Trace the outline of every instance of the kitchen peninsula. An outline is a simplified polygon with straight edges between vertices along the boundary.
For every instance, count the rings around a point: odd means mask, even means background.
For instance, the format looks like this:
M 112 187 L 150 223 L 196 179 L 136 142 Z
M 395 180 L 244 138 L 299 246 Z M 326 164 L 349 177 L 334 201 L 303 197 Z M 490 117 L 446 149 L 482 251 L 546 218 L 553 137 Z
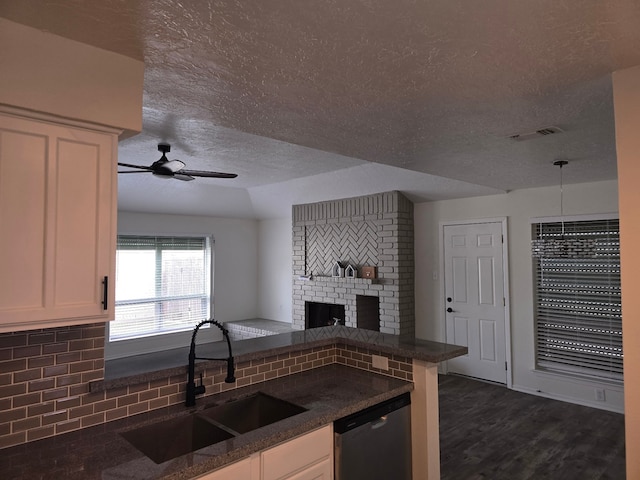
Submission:
M 104 395 L 106 399 L 116 398 L 131 402 L 164 394 L 168 395 L 167 406 L 99 425 L 2 450 L 0 476 L 4 478 L 37 478 L 59 472 L 59 478 L 191 479 L 331 423 L 337 419 L 406 392 L 411 392 L 412 402 L 413 479 L 439 478 L 437 363 L 466 353 L 467 348 L 347 327 L 325 327 L 235 342 L 233 346 L 237 367 L 237 384 L 224 384 L 223 362 L 198 362 L 196 371 L 204 373 L 204 382 L 211 395 L 197 398 L 195 409 L 222 403 L 260 391 L 305 407 L 308 411 L 273 424 L 159 464 L 155 463 L 127 442 L 119 433 L 144 425 L 190 413 L 184 406 L 187 350 L 183 366 L 116 379 L 91 382 L 91 394 Z M 221 352 L 207 351 L 206 355 L 216 356 Z M 382 364 L 373 362 L 382 357 Z

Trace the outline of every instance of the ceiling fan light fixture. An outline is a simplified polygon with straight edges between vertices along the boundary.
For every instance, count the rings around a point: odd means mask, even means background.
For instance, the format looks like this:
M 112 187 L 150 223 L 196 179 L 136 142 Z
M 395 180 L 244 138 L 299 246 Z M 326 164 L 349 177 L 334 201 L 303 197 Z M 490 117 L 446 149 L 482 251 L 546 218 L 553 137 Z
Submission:
M 161 175 L 167 175 L 171 176 L 176 173 L 183 169 L 185 166 L 184 162 L 177 160 L 168 160 L 163 154 L 162 158 L 153 163 L 151 167 L 154 173 Z
M 170 173 L 152 172 L 153 175 L 158 178 L 165 179 L 172 179 L 174 176 L 174 174 Z
M 185 181 L 190 181 L 195 180 L 195 177 L 189 175 L 178 173 L 176 173 L 172 176 L 175 178 Z

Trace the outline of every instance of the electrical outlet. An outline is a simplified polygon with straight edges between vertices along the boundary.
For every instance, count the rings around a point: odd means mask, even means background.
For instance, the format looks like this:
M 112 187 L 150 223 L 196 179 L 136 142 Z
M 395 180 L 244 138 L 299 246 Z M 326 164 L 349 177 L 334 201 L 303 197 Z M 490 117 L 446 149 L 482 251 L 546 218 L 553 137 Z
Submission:
M 605 400 L 605 390 L 603 389 L 595 389 L 595 395 L 596 401 L 599 401 L 604 402 Z
M 388 359 L 387 357 L 380 356 L 376 355 L 372 355 L 372 366 L 381 370 L 389 370 Z

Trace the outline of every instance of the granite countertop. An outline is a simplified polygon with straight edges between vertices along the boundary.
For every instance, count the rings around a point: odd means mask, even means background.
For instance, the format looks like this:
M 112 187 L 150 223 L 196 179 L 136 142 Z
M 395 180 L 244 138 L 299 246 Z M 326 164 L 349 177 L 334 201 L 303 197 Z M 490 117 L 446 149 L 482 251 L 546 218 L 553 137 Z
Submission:
M 283 333 L 269 336 L 231 342 L 236 363 L 333 344 L 340 344 L 373 349 L 385 353 L 436 363 L 467 354 L 466 347 L 418 339 L 412 336 L 401 336 L 381 333 L 376 331 L 340 326 L 331 326 Z M 166 368 L 158 369 L 158 358 L 146 363 L 156 366 L 149 371 L 133 371 L 133 374 L 123 374 L 134 362 L 131 358 L 120 361 L 107 361 L 105 380 L 91 382 L 90 387 L 91 391 L 101 391 L 177 375 L 184 375 L 187 371 L 187 350 L 183 348 L 172 352 L 165 352 L 166 360 Z M 198 345 L 198 352 L 209 357 L 227 358 L 227 346 L 225 342 L 215 342 L 207 344 Z M 110 363 L 116 365 L 115 369 L 120 374 L 114 375 L 110 369 Z M 198 362 L 197 370 L 204 368 L 205 362 Z
M 196 407 L 188 410 L 181 404 L 3 450 L 0 465 L 0 478 L 58 479 L 109 480 L 189 479 L 301 434 L 330 423 L 337 419 L 412 390 L 413 383 L 337 364 L 332 364 L 307 371 L 198 399 Z M 206 407 L 249 395 L 260 391 L 304 407 L 307 411 L 273 424 L 159 464 L 154 463 L 121 436 L 121 432 L 170 418 L 183 416 Z M 274 349 L 281 348 L 286 338 L 276 340 Z M 289 336 L 288 344 L 295 341 L 298 336 Z M 340 331 L 329 336 L 335 340 Z M 411 346 L 402 347 L 411 350 Z

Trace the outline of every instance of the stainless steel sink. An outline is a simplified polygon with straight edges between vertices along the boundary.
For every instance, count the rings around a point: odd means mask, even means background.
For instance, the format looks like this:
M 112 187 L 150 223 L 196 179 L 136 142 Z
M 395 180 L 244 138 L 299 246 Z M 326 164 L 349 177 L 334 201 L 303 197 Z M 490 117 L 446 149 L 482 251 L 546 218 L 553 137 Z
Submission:
M 200 414 L 229 429 L 240 434 L 245 433 L 290 417 L 308 410 L 287 401 L 259 392 L 250 396 L 203 410 Z
M 305 408 L 260 392 L 250 396 L 205 409 L 200 412 L 144 426 L 120 433 L 126 440 L 156 463 L 160 463 L 217 443 L 306 411 Z
M 156 423 L 121 433 L 123 437 L 139 450 L 156 463 L 162 463 L 166 461 L 233 437 L 235 436 L 203 418 L 193 414 Z

